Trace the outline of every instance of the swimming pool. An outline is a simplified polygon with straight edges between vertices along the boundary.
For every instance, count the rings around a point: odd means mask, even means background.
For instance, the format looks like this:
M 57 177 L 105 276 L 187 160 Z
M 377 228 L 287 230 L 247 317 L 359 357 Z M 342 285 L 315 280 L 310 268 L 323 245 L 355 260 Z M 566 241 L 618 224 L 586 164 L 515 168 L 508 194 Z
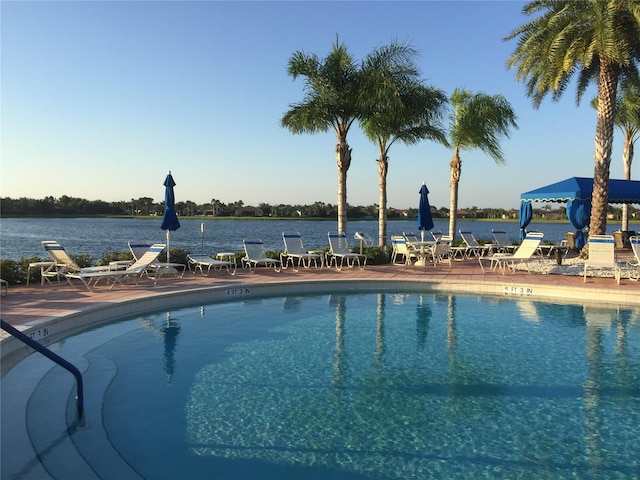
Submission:
M 89 465 L 96 478 L 199 479 L 283 479 L 566 478 L 637 478 L 640 473 L 637 447 L 640 443 L 640 317 L 639 309 L 563 305 L 520 299 L 455 295 L 384 292 L 258 298 L 179 309 L 114 323 L 66 339 L 55 346 L 56 352 L 85 368 L 87 425 L 74 425 L 73 381 L 67 373 L 34 355 L 22 361 L 2 380 L 3 423 L 12 382 L 25 384 L 25 372 L 42 372 L 29 394 L 26 421 L 30 440 L 40 458 L 24 461 L 5 441 L 7 430 L 3 424 L 2 478 L 11 478 L 18 470 L 23 478 L 34 478 L 37 467 L 47 471 L 54 478 L 64 478 L 74 455 Z M 59 402 L 64 422 L 53 419 Z

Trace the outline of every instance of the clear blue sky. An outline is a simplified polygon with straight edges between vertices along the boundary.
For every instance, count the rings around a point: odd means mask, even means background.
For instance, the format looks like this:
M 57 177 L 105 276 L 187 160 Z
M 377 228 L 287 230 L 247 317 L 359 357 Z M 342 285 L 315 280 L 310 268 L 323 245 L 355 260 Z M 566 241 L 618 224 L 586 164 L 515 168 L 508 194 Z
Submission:
M 516 44 L 501 39 L 527 20 L 521 13 L 523 2 L 508 1 L 338 2 L 183 2 L 123 1 L 25 2 L 1 1 L 1 155 L 1 196 L 35 198 L 68 196 L 114 201 L 147 196 L 162 201 L 164 176 L 171 169 L 176 182 L 176 199 L 205 203 L 214 198 L 223 202 L 309 204 L 319 201 L 336 204 L 337 192 L 334 133 L 294 135 L 278 125 L 289 105 L 303 99 L 303 80 L 293 81 L 286 73 L 288 59 L 297 49 L 325 57 L 338 35 L 358 61 L 376 48 L 396 40 L 410 44 L 421 52 L 418 63 L 426 83 L 451 93 L 456 86 L 491 94 L 503 94 L 517 111 L 519 128 L 501 143 L 508 163 L 501 167 L 479 151 L 463 152 L 459 207 L 518 207 L 520 193 L 573 176 L 593 176 L 595 112 L 589 105 L 595 86 L 577 107 L 572 86 L 557 104 L 548 99 L 536 111 L 505 63 Z M 388 178 L 388 206 L 399 208 L 417 207 L 419 186 L 426 180 L 432 205 L 449 207 L 449 150 L 428 141 L 415 146 L 393 145 Z M 349 137 L 354 156 L 348 175 L 348 202 L 352 205 L 378 204 L 377 150 L 354 125 Z M 610 177 L 622 178 L 621 137 L 616 134 Z M 638 165 L 631 174 L 638 179 Z

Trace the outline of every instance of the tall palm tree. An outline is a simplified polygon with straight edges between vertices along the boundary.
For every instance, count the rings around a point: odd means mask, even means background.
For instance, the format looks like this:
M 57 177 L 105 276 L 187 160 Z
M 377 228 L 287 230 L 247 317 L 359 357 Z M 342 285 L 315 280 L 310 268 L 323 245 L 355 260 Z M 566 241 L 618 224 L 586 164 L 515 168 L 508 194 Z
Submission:
M 386 245 L 387 229 L 387 178 L 389 159 L 388 153 L 393 143 L 399 140 L 408 145 L 416 143 L 424 139 L 433 139 L 446 145 L 446 135 L 440 123 L 447 100 L 445 93 L 432 87 L 423 85 L 414 61 L 418 53 L 409 46 L 394 43 L 376 50 L 365 59 L 362 69 L 363 79 L 360 93 L 363 107 L 361 125 L 367 137 L 379 147 L 379 156 L 377 162 L 379 177 L 379 247 Z
M 489 95 L 481 93 L 475 93 L 462 89 L 456 88 L 450 98 L 452 109 L 449 116 L 449 140 L 454 152 L 450 167 L 451 191 L 450 189 L 449 235 L 455 239 L 458 202 L 458 195 L 462 164 L 460 153 L 463 150 L 479 149 L 493 158 L 496 163 L 501 164 L 505 162 L 500 145 L 500 137 L 509 137 L 510 127 L 517 128 L 516 116 L 509 102 L 501 95 Z
M 347 191 L 347 174 L 351 161 L 351 149 L 347 142 L 347 135 L 353 123 L 359 117 L 358 96 L 360 80 L 360 70 L 345 45 L 336 41 L 327 57 L 322 59 L 315 55 L 297 51 L 289 58 L 288 73 L 294 80 L 301 76 L 305 78 L 305 94 L 302 102 L 290 105 L 290 109 L 284 115 L 281 120 L 281 126 L 288 129 L 295 134 L 325 132 L 332 128 L 337 136 L 336 157 L 338 172 L 338 231 L 346 233 Z
M 633 161 L 634 151 L 634 144 L 640 136 L 640 85 L 627 82 L 623 82 L 620 86 L 616 102 L 616 112 L 614 120 L 614 124 L 618 127 L 623 136 L 623 179 L 627 180 L 631 180 L 631 166 Z M 628 204 L 622 204 L 622 211 L 621 228 L 624 232 L 628 230 Z M 592 106 L 597 109 L 598 99 L 594 98 L 592 101 Z
M 608 200 L 608 189 L 618 82 L 625 77 L 637 80 L 640 55 L 640 0 L 534 0 L 524 5 L 523 12 L 527 16 L 539 15 L 508 35 L 505 40 L 518 39 L 518 45 L 508 61 L 509 68 L 516 68 L 516 81 L 526 81 L 527 95 L 532 98 L 534 107 L 538 107 L 549 92 L 555 102 L 561 97 L 573 76 L 577 73 L 577 104 L 590 83 L 596 82 L 598 102 L 595 138 L 594 169 L 594 185 L 592 197 L 592 208 L 589 227 L 591 234 L 604 234 L 606 230 L 606 219 Z

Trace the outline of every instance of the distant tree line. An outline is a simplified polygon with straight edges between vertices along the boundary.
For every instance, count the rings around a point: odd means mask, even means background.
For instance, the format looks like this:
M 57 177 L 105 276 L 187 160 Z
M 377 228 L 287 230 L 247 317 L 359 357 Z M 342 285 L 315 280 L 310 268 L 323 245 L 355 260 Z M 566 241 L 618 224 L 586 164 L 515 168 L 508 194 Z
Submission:
M 164 202 L 155 202 L 151 197 L 143 197 L 126 201 L 108 202 L 101 200 L 90 200 L 63 195 L 60 199 L 50 196 L 40 199 L 22 197 L 17 199 L 6 197 L 0 198 L 0 215 L 4 217 L 33 216 L 59 217 L 68 216 L 161 216 L 164 211 Z M 256 206 L 247 206 L 240 200 L 226 204 L 213 198 L 210 203 L 200 204 L 190 201 L 181 201 L 176 203 L 176 209 L 179 215 L 184 217 L 192 216 L 237 217 L 245 216 L 258 217 L 303 218 L 316 218 L 335 219 L 337 212 L 334 205 L 318 201 L 308 205 L 297 205 L 260 203 Z M 517 209 L 481 208 L 473 206 L 457 213 L 464 218 L 487 218 L 492 219 L 517 218 Z M 347 204 L 349 218 L 378 218 L 378 205 L 354 206 Z M 390 218 L 416 218 L 417 208 L 403 209 L 389 208 L 386 215 Z M 449 209 L 432 206 L 432 214 L 434 218 L 449 218 Z M 548 209 L 541 212 L 548 215 L 552 213 Z

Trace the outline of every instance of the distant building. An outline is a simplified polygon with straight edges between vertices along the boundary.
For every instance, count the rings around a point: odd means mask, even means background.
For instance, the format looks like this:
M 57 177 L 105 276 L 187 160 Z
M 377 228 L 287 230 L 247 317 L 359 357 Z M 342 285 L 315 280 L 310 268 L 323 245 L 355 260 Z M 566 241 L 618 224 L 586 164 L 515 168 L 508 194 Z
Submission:
M 258 217 L 263 216 L 263 211 L 259 208 L 251 206 L 246 206 L 236 209 L 234 213 L 236 217 L 237 216 L 251 216 Z

